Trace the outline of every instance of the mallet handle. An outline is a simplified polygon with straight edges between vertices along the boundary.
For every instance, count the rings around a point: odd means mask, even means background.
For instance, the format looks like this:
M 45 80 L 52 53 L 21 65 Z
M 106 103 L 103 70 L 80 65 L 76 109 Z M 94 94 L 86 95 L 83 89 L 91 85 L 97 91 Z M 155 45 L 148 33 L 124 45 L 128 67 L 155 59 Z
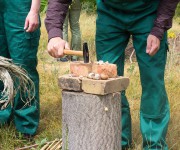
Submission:
M 67 55 L 72 55 L 79 56 L 83 56 L 83 51 L 70 50 L 64 49 L 64 54 Z

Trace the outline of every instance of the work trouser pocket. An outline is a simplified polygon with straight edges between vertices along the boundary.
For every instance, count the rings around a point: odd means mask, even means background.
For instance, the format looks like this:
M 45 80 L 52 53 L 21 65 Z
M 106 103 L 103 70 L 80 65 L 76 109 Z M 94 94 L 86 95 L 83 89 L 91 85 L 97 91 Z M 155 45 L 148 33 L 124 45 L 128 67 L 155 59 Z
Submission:
M 39 42 L 40 36 L 40 25 L 41 27 L 40 16 L 39 19 L 39 26 L 35 31 L 31 32 L 26 32 L 24 29 L 22 37 L 20 38 L 22 38 L 20 43 L 20 47 L 22 50 L 22 51 L 26 57 L 31 58 L 36 58 L 37 53 L 38 49 Z M 23 16 L 23 17 L 18 20 L 18 22 L 21 28 L 24 26 L 23 23 L 24 21 L 25 23 L 26 15 Z
M 22 51 L 26 57 L 31 58 L 36 58 L 37 53 L 38 49 L 39 42 L 40 36 L 40 29 L 38 29 L 33 32 L 28 32 L 24 31 L 24 36 L 20 44 L 20 49 L 22 49 Z
M 36 58 L 39 41 L 40 35 L 40 28 L 37 29 L 33 32 L 31 32 L 29 33 L 24 30 L 24 26 L 25 20 L 28 14 L 28 12 L 16 12 L 18 13 L 12 12 L 6 12 L 5 15 L 5 24 L 7 40 L 8 44 L 8 48 L 10 53 L 11 58 L 14 60 L 26 59 L 31 58 Z
M 24 31 L 25 36 L 25 40 L 29 40 L 30 41 L 30 45 L 33 46 L 38 46 L 38 41 L 36 39 L 40 37 L 40 30 L 38 29 L 33 32 L 28 32 Z
M 21 36 L 16 45 L 18 46 L 14 48 L 13 48 L 11 52 L 11 56 L 13 60 L 13 62 L 18 64 L 23 68 L 32 76 L 33 73 L 36 72 L 37 60 L 37 55 L 39 42 L 40 36 L 40 31 L 38 28 L 36 31 L 28 33 L 29 32 L 24 31 L 21 35 Z

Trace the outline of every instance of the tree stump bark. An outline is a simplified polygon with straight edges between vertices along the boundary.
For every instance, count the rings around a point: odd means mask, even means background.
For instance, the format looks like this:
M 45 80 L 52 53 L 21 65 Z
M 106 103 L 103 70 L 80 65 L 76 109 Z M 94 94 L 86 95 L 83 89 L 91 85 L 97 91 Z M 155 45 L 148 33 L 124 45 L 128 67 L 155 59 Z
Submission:
M 63 134 L 63 150 L 117 150 L 121 150 L 121 101 L 120 92 L 104 95 L 99 95 L 87 94 L 83 92 L 62 91 L 62 118 L 63 130 L 62 128 Z

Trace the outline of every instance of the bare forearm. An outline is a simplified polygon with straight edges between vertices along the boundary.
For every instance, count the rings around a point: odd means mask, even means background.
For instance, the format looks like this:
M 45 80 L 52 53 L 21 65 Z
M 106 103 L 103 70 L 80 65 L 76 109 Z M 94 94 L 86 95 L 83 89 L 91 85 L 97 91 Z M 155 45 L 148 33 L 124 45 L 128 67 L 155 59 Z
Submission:
M 40 5 L 40 1 L 42 0 L 32 0 L 31 8 L 30 11 L 37 13 L 39 13 Z
M 39 14 L 40 4 L 40 0 L 32 0 L 31 7 L 29 12 L 26 18 L 24 28 L 26 31 L 27 32 L 32 32 L 36 30 L 39 26 L 39 21 L 40 23 L 39 18 Z

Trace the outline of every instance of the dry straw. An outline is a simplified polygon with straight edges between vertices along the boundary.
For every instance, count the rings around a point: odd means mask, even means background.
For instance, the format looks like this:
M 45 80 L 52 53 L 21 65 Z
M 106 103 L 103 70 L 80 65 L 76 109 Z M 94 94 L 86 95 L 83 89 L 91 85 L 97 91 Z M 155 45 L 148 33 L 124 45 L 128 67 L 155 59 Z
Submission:
M 18 66 L 18 65 L 13 64 L 12 60 L 0 56 L 0 87 L 2 87 L 2 89 L 0 89 L 0 110 L 7 108 L 10 103 L 13 108 L 14 97 L 18 94 L 19 94 L 21 100 L 23 101 L 24 105 L 24 106 L 31 105 L 31 101 L 34 97 L 35 91 L 35 87 L 33 82 L 28 76 L 26 71 Z

